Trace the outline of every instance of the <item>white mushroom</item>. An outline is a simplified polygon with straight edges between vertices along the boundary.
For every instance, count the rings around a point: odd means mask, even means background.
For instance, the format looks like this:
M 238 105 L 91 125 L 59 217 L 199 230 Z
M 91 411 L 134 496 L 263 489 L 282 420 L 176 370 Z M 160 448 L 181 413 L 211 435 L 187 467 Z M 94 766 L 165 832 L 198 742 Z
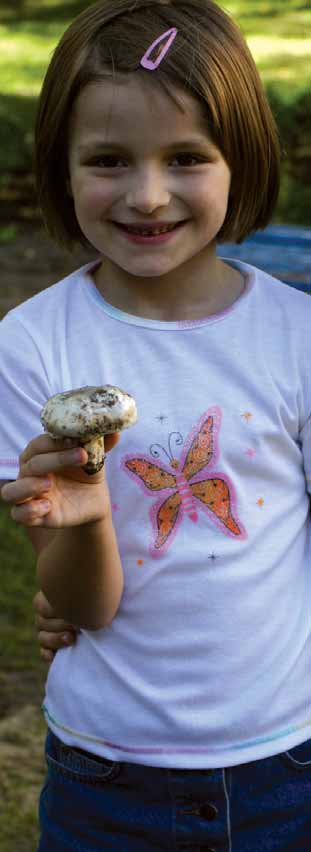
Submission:
M 40 418 L 45 431 L 55 438 L 61 437 L 78 439 L 80 444 L 88 453 L 88 463 L 82 468 L 90 475 L 99 472 L 103 466 L 105 458 L 104 445 L 104 435 L 120 431 L 133 425 L 137 422 L 137 413 L 135 400 L 131 395 L 117 387 L 109 385 L 96 387 L 87 386 L 55 395 L 48 400 L 41 412 Z

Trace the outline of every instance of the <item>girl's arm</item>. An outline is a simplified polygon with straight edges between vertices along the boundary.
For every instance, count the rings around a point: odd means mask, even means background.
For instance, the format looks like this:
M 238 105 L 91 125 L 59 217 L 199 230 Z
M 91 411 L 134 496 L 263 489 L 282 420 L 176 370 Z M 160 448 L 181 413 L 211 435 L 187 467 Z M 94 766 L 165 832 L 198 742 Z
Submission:
M 39 584 L 50 604 L 55 608 L 62 618 L 89 630 L 97 630 L 110 624 L 118 609 L 123 590 L 123 574 L 115 532 L 110 515 L 101 520 L 91 523 L 59 530 L 52 540 L 40 553 L 37 564 L 37 573 Z
M 60 617 L 88 630 L 97 630 L 110 624 L 118 609 L 123 590 L 123 574 L 116 536 L 112 521 L 109 491 L 103 470 L 90 478 L 82 469 L 88 460 L 86 451 L 78 447 L 67 449 L 64 440 L 55 441 L 46 435 L 42 435 L 30 442 L 20 457 L 20 470 L 18 479 L 4 486 L 2 490 L 2 499 L 13 506 L 11 513 L 13 520 L 30 528 L 37 528 L 52 531 L 47 544 L 39 549 L 37 568 L 39 583 L 47 599 Z M 110 451 L 117 441 L 118 435 L 107 436 L 105 450 Z

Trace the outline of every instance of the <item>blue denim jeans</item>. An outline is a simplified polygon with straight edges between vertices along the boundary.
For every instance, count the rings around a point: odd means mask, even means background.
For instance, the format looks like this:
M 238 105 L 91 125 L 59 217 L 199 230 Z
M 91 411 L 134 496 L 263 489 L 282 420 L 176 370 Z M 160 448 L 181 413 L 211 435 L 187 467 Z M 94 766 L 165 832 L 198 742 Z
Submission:
M 250 852 L 311 852 L 311 739 L 287 752 L 265 759 L 224 769 L 188 770 L 164 769 L 123 762 L 112 762 L 66 746 L 49 731 L 46 743 L 48 774 L 40 798 L 41 838 L 37 852 L 152 852 Z

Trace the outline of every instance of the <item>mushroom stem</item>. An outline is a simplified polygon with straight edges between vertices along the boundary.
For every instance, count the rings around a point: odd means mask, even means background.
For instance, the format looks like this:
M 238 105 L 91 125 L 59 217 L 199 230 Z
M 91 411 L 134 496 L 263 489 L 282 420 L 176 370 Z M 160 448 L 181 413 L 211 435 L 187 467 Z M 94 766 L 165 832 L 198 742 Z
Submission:
M 98 473 L 103 468 L 105 461 L 104 435 L 98 435 L 86 441 L 80 441 L 81 445 L 88 453 L 88 463 L 82 468 L 87 474 L 92 475 Z

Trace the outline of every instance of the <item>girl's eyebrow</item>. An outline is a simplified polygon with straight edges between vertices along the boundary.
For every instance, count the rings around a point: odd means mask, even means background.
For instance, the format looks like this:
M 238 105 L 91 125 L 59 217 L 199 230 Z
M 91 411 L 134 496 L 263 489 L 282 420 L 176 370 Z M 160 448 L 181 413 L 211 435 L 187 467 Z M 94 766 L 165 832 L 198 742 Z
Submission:
M 99 150 L 110 150 L 112 149 L 122 151 L 127 150 L 125 145 L 112 140 L 110 142 L 98 140 L 94 140 L 94 142 L 79 145 L 77 149 L 79 153 L 86 154 L 92 151 Z M 181 140 L 170 145 L 163 147 L 163 150 L 171 150 L 185 148 L 204 147 L 209 146 L 210 148 L 213 143 L 207 138 L 200 138 L 194 137 L 193 139 Z

